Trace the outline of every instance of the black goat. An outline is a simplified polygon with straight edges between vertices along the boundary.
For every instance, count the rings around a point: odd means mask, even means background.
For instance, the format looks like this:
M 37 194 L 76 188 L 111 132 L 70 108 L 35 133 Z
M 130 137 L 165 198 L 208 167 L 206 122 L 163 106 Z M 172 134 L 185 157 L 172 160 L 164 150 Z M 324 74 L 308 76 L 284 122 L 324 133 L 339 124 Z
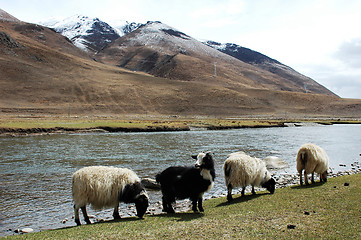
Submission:
M 197 160 L 194 167 L 186 167 L 176 166 L 168 168 L 156 176 L 156 181 L 160 183 L 163 196 L 162 198 L 163 206 L 163 211 L 169 213 L 175 213 L 171 203 L 175 203 L 176 199 L 184 199 L 189 198 L 192 202 L 192 210 L 195 212 L 204 212 L 203 205 L 202 207 L 203 194 L 211 189 L 213 185 L 215 177 L 214 163 L 213 158 L 210 152 L 205 153 L 200 153 L 192 157 Z M 198 202 L 198 208 L 196 207 Z

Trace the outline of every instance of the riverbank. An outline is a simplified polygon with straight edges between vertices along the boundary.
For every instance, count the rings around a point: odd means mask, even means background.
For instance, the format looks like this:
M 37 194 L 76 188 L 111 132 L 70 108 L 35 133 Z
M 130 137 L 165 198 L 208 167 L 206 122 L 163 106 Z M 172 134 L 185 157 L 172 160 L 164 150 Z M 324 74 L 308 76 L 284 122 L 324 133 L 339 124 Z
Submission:
M 224 197 L 211 199 L 204 202 L 205 213 L 195 214 L 191 212 L 184 212 L 173 214 L 147 215 L 144 220 L 139 220 L 135 217 L 128 217 L 116 221 L 112 220 L 90 225 L 45 231 L 37 233 L 24 234 L 10 237 L 16 239 L 126 239 L 132 238 L 137 239 L 208 239 L 212 238 L 217 239 L 223 238 L 228 239 L 252 239 L 257 238 L 286 239 L 314 238 L 323 239 L 338 238 L 343 239 L 360 238 L 360 213 L 361 205 L 360 201 L 361 189 L 359 185 L 361 174 L 354 172 L 343 173 L 339 176 L 330 178 L 326 184 L 317 183 L 307 186 L 294 185 L 280 188 L 272 195 L 262 190 L 255 195 L 246 194 L 243 198 L 237 195 L 232 203 L 228 203 Z
M 152 119 L 137 119 L 139 118 L 129 119 L 90 118 L 16 118 L 4 118 L 0 119 L 0 135 L 22 136 L 27 135 L 55 134 L 70 133 L 99 132 L 154 132 L 177 131 L 187 131 L 200 129 L 213 130 L 220 130 L 246 128 L 259 128 L 282 127 L 294 126 L 298 127 L 311 124 L 331 125 L 336 124 L 361 124 L 361 120 L 357 119 L 234 119 L 219 119 L 205 118 L 201 119 L 193 118 L 181 118 L 175 117 Z

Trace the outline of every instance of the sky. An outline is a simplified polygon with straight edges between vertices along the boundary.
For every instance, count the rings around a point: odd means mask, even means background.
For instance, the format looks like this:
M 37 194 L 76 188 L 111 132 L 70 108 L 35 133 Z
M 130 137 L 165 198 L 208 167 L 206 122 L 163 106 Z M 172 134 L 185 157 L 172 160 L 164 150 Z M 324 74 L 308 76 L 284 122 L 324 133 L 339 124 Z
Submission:
M 341 97 L 361 99 L 361 0 L 214 0 L 56 0 L 0 0 L 0 8 L 22 21 L 37 23 L 55 18 L 61 19 L 79 14 L 91 17 L 97 17 L 102 21 L 115 23 L 121 20 L 144 23 L 148 21 L 160 21 L 199 40 L 211 40 L 223 43 L 234 43 L 254 50 L 273 58 L 320 83 Z

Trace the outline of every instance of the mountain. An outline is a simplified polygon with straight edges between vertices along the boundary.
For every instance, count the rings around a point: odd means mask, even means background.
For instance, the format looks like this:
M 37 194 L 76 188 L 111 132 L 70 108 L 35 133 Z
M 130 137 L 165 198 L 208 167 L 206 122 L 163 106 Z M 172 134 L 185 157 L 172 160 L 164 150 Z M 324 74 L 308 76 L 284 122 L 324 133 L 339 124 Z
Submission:
M 212 41 L 205 41 L 203 43 L 216 49 L 224 53 L 234 57 L 244 62 L 248 63 L 252 65 L 273 73 L 283 78 L 291 80 L 299 85 L 303 85 L 305 92 L 311 91 L 312 92 L 316 92 L 318 91 L 323 94 L 333 95 L 334 94 L 324 88 L 322 91 L 322 86 L 310 78 L 301 74 L 288 66 L 285 65 L 276 60 L 258 52 L 232 43 L 228 43 L 224 44 Z
M 137 28 L 141 24 L 133 23 L 129 23 L 125 21 L 119 22 L 116 28 L 111 26 L 107 23 L 102 21 L 97 18 L 91 18 L 86 16 L 77 15 L 70 17 L 63 20 L 51 20 L 47 22 L 42 22 L 41 24 L 50 28 L 52 28 L 57 32 L 61 34 L 69 39 L 78 47 L 88 52 L 95 53 L 101 50 L 116 39 L 127 34 Z
M 197 55 L 197 52 L 212 52 L 212 51 L 200 45 L 200 42 L 177 30 L 159 22 L 149 22 L 146 24 L 134 23 L 130 23 L 126 21 L 119 21 L 110 25 L 97 19 L 78 15 L 59 21 L 51 21 L 43 24 L 54 29 L 71 40 L 76 46 L 89 52 L 99 54 L 96 59 L 118 66 L 138 71 L 144 71 L 153 75 L 163 77 L 174 79 L 199 79 L 201 73 L 193 74 L 185 73 L 180 67 L 174 68 L 178 53 L 190 56 L 187 52 Z M 335 95 L 312 79 L 305 76 L 297 72 L 291 68 L 279 62 L 253 50 L 229 43 L 223 44 L 212 41 L 205 41 L 204 44 L 244 62 L 266 71 L 267 75 L 272 74 L 272 76 L 260 77 L 252 71 L 247 70 L 242 72 L 232 70 L 234 78 L 240 75 L 246 75 L 246 78 L 254 78 L 257 85 L 269 87 L 276 89 L 291 91 L 310 92 L 331 95 Z M 213 52 L 213 60 L 209 57 L 205 68 L 200 69 L 207 72 L 202 75 L 208 75 L 213 71 L 218 71 L 218 77 L 222 70 L 227 71 L 230 75 L 230 69 L 224 69 L 216 58 L 220 58 Z M 138 45 L 146 44 L 151 45 L 151 48 L 137 48 L 133 53 L 134 45 L 125 50 L 125 46 L 130 42 L 135 42 L 135 39 L 127 41 L 134 35 L 124 36 L 142 27 L 136 35 Z M 162 42 L 168 41 L 170 44 L 158 47 L 156 51 L 154 47 L 161 44 L 157 39 L 162 39 Z M 281 77 L 281 82 L 274 77 Z M 115 45 L 122 45 L 121 49 Z M 177 36 L 179 41 L 174 41 Z M 147 31 L 150 27 L 153 31 Z M 174 39 L 168 39 L 171 35 Z M 248 82 L 244 78 L 243 83 Z M 180 65 L 178 61 L 176 65 Z M 117 43 L 113 44 L 118 39 Z M 191 50 L 196 48 L 196 51 Z M 198 58 L 199 56 L 192 56 Z
M 306 92 L 330 95 L 334 95 L 333 93 L 313 80 L 302 75 L 290 68 L 257 52 L 239 47 L 235 48 L 234 45 L 228 45 L 225 51 L 214 42 L 205 44 L 195 39 L 180 31 L 160 22 L 149 22 L 134 31 L 122 37 L 117 39 L 98 53 L 97 59 L 105 63 L 126 68 L 131 70 L 147 72 L 155 76 L 186 81 L 198 81 L 236 88 L 240 87 L 249 88 L 268 89 L 298 92 Z
M 0 10 L 0 21 L 8 21 L 15 22 L 19 22 L 21 21 L 8 13 L 1 9 Z
M 158 22 L 150 22 L 121 38 L 115 40 L 96 55 L 86 53 L 78 48 L 69 40 L 52 29 L 40 25 L 10 20 L 0 20 L 0 116 L 32 117 L 51 116 L 121 117 L 134 116 L 140 117 L 159 116 L 170 116 L 239 117 L 252 116 L 289 117 L 348 116 L 361 117 L 361 100 L 343 99 L 335 96 L 302 91 L 301 87 L 274 74 L 230 56 L 210 47 L 175 29 Z M 153 75 L 140 71 L 130 70 L 117 66 L 121 64 L 130 69 L 144 69 Z M 286 91 L 280 90 L 280 86 L 291 89 Z M 214 74 L 214 64 L 216 60 L 216 74 Z M 119 56 L 123 54 L 127 62 Z M 108 55 L 113 51 L 116 55 Z M 95 62 L 94 55 L 98 58 Z

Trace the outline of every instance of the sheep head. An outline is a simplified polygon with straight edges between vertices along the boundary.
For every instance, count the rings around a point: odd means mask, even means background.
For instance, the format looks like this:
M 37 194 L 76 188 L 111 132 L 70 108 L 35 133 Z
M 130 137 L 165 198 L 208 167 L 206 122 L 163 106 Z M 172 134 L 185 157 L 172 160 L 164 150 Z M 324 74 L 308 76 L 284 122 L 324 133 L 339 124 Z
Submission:
M 326 171 L 324 172 L 320 175 L 320 177 L 323 182 L 327 182 L 327 180 L 328 172 Z
M 149 205 L 149 199 L 148 195 L 144 192 L 143 192 L 139 195 L 140 196 L 136 198 L 135 203 L 137 212 L 137 216 L 140 218 L 143 218 L 144 214 L 145 214 Z
M 140 219 L 141 218 L 143 217 L 149 205 L 149 198 L 143 186 L 140 182 L 134 182 L 136 183 L 126 185 L 122 192 L 120 193 L 119 197 L 119 201 L 121 201 L 125 203 L 135 203 L 137 211 L 137 215 Z
M 195 167 L 203 169 L 203 168 L 208 169 L 213 169 L 214 167 L 214 163 L 213 158 L 210 151 L 205 153 L 200 153 L 197 155 L 192 156 L 192 158 L 196 159 Z
M 275 188 L 276 182 L 273 178 L 270 178 L 269 180 L 262 184 L 262 187 L 265 188 L 272 194 L 275 192 Z

